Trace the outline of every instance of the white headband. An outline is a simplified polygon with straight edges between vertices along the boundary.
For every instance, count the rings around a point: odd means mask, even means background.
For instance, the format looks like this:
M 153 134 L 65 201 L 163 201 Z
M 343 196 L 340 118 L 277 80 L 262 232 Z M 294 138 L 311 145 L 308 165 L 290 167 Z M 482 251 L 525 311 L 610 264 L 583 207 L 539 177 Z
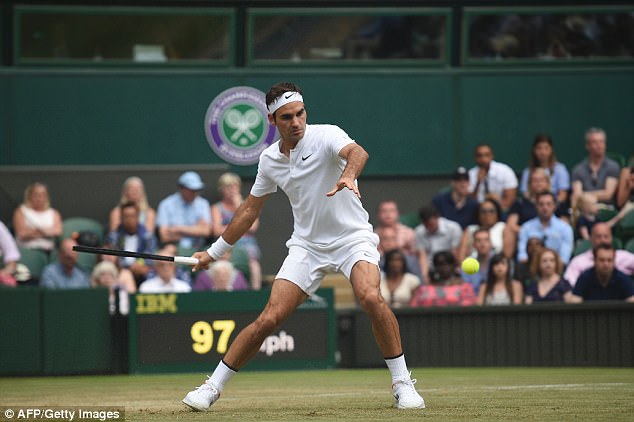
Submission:
M 271 104 L 267 105 L 268 111 L 272 114 L 278 109 L 283 106 L 291 102 L 299 101 L 303 103 L 303 98 L 301 94 L 297 92 L 293 91 L 287 91 L 275 99 Z

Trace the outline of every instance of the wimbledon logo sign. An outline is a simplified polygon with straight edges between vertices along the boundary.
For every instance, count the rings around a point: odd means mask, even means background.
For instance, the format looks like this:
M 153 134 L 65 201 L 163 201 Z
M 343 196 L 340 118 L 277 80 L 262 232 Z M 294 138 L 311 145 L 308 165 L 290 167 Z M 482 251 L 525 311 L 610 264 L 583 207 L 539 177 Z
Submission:
M 227 162 L 238 165 L 251 165 L 257 163 L 261 152 L 273 143 L 277 138 L 276 128 L 267 121 L 268 111 L 264 102 L 265 94 L 254 88 L 243 86 L 228 89 L 219 94 L 212 102 L 206 111 L 204 131 L 209 144 L 215 153 Z

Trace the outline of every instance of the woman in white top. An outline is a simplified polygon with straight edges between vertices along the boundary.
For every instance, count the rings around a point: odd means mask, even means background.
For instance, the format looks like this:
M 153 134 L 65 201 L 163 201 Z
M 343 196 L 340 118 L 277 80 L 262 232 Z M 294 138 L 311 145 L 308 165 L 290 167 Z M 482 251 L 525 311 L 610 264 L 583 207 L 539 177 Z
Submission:
M 465 228 L 458 250 L 457 262 L 461 262 L 467 257 L 474 256 L 475 252 L 473 248 L 473 235 L 475 231 L 481 228 L 489 231 L 492 246 L 495 253 L 499 253 L 503 252 L 504 244 L 504 238 L 503 234 L 506 226 L 505 222 L 501 221 L 501 208 L 498 202 L 492 199 L 486 199 L 478 205 L 477 214 L 477 219 L 480 224 L 470 225 Z
M 388 304 L 393 308 L 407 307 L 412 299 L 413 293 L 421 284 L 420 278 L 408 271 L 405 256 L 402 251 L 398 249 L 394 249 L 385 253 L 385 262 L 383 272 L 381 273 L 380 290 L 383 297 Z
M 121 223 L 121 214 L 120 205 L 130 202 L 135 203 L 139 210 L 139 222 L 144 225 L 149 233 L 153 233 L 155 229 L 156 213 L 154 209 L 149 206 L 143 182 L 139 177 L 134 176 L 127 178 L 123 184 L 121 197 L 119 203 L 111 210 L 109 218 L 109 230 L 113 231 L 117 229 Z
M 51 207 L 49 195 L 46 185 L 37 182 L 28 186 L 25 190 L 23 204 L 15 210 L 13 217 L 13 226 L 17 243 L 20 247 L 32 249 L 39 249 L 48 252 L 52 251 L 55 246 L 55 237 L 62 235 L 62 219 L 60 213 L 55 209 Z
M 492 257 L 490 261 L 487 279 L 485 285 L 479 289 L 477 305 L 518 305 L 523 303 L 523 288 L 520 282 L 511 278 L 509 260 L 502 254 L 497 254 Z

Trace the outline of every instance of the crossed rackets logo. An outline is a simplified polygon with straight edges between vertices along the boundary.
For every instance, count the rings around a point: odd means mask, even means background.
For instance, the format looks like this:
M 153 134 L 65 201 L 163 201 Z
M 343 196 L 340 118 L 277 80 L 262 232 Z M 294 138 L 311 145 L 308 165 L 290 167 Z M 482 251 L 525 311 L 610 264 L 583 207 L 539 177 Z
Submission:
M 263 119 L 261 113 L 249 105 L 237 105 L 227 110 L 223 119 L 223 125 L 225 133 L 230 141 L 234 144 L 245 147 L 256 143 L 262 135 L 263 127 L 262 123 Z

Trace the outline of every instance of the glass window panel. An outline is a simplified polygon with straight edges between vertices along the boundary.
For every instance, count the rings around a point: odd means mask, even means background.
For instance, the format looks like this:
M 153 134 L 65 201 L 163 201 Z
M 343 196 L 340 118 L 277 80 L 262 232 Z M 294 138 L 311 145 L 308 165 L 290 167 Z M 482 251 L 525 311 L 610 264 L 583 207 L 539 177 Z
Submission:
M 383 63 L 387 61 L 403 62 L 407 61 L 443 63 L 447 60 L 448 11 L 424 14 L 419 11 L 385 12 L 375 9 L 371 12 L 356 11 L 344 14 L 340 12 L 312 13 L 304 11 L 300 14 L 280 11 L 266 13 L 254 11 L 251 17 L 250 59 L 256 63 L 306 63 L 325 62 L 329 64 L 342 63 Z
M 568 10 L 538 11 L 488 12 L 475 11 L 465 14 L 468 30 L 467 53 L 466 62 L 492 62 L 524 60 L 560 62 L 572 59 L 599 60 L 632 60 L 634 56 L 634 9 L 623 11 L 574 11 Z
M 233 19 L 230 12 L 190 11 L 183 13 L 177 10 L 145 11 L 141 9 L 76 9 L 23 10 L 19 13 L 17 59 L 18 63 L 39 62 L 125 62 L 154 63 L 195 61 L 228 63 L 231 57 Z

